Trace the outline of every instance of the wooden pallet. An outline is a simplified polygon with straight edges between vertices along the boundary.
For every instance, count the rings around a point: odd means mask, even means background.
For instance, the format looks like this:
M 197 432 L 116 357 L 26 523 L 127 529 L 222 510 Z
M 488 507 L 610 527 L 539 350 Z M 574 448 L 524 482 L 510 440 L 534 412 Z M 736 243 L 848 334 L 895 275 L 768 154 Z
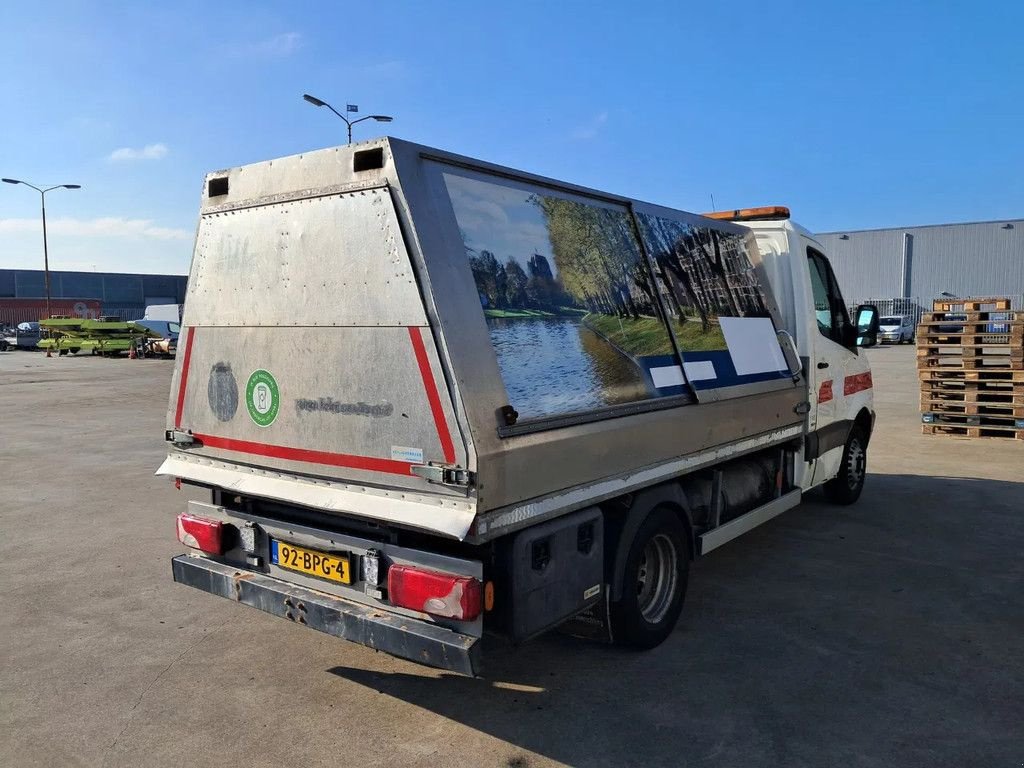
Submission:
M 973 356 L 948 354 L 936 355 L 927 353 L 923 356 L 918 357 L 918 366 L 919 372 L 938 370 L 945 371 L 957 371 L 961 370 L 1001 372 L 1024 371 L 1024 354 L 1020 357 L 1005 355 L 977 355 Z
M 1004 310 L 979 311 L 951 312 L 923 312 L 918 325 L 929 328 L 935 326 L 950 326 L 949 332 L 957 332 L 952 326 L 961 326 L 974 327 L 980 325 L 1012 325 L 1024 322 L 1024 312 Z M 979 332 L 987 332 L 996 333 L 1005 331 L 991 330 L 983 330 Z
M 922 382 L 921 397 L 922 402 L 938 402 L 983 405 L 1015 405 L 1024 406 L 1024 387 L 997 388 L 981 390 L 976 390 L 972 388 L 947 388 L 943 386 L 931 387 L 932 382 Z
M 997 428 L 1024 429 L 1024 421 L 1017 423 L 1017 419 L 1012 415 L 1003 415 L 989 414 L 985 415 L 947 412 L 929 412 L 922 414 L 922 420 L 927 423 L 954 425 L 985 426 Z
M 944 322 L 919 325 L 914 332 L 915 336 L 921 339 L 939 338 L 948 340 L 940 343 L 947 344 L 1020 344 L 1024 336 L 1024 321 L 1009 321 L 1003 324 L 996 321 L 985 321 L 965 327 L 965 323 L 952 323 Z M 997 326 L 1005 330 L 994 331 L 989 330 L 988 326 Z M 985 326 L 980 331 L 974 326 Z M 1005 339 L 1000 343 L 999 338 Z
M 943 379 L 955 379 L 967 381 L 1024 381 L 1024 373 L 1020 365 L 1014 366 L 1006 366 L 998 368 L 994 366 L 956 366 L 924 365 L 918 364 L 918 377 L 923 381 L 933 381 Z
M 923 313 L 916 330 L 917 362 L 921 393 L 922 428 L 923 434 L 1012 439 L 1024 439 L 1024 312 L 1011 310 L 1011 301 L 1004 297 L 975 297 L 967 299 L 935 300 L 932 312 Z
M 995 438 L 1024 440 L 1024 429 L 1018 430 L 1009 430 L 995 429 L 987 427 L 922 424 L 922 432 L 926 435 L 942 435 L 967 438 Z
M 917 357 L 935 357 L 996 358 L 1000 357 L 1019 358 L 1024 358 L 1024 347 L 1020 347 L 1010 344 L 988 343 L 984 344 L 964 343 L 945 344 L 919 340 L 917 346 Z
M 1010 349 L 1024 350 L 1024 327 L 1019 335 L 1007 334 L 959 334 L 925 333 L 918 332 L 915 336 L 915 340 L 922 346 L 927 346 L 957 348 L 965 347 L 986 348 L 995 348 L 1004 347 Z
M 941 400 L 921 398 L 921 411 L 940 416 L 962 416 L 993 417 L 1019 420 L 1024 423 L 1024 404 Z
M 984 306 L 990 305 L 995 310 L 1009 310 L 1011 306 L 1011 299 L 1004 297 L 980 297 L 982 298 L 959 299 L 941 299 L 933 300 L 933 310 L 939 312 L 980 310 Z

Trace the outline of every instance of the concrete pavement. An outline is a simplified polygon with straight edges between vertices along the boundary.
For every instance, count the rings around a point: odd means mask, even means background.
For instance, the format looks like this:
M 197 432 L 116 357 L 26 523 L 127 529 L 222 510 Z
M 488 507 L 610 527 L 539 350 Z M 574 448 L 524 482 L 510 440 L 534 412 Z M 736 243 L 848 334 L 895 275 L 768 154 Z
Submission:
M 879 418 L 869 454 L 870 477 L 860 504 L 838 509 L 816 498 L 695 563 L 681 625 L 667 644 L 639 655 L 554 634 L 517 649 L 490 643 L 487 680 L 465 679 L 416 666 L 172 583 L 169 558 L 180 551 L 173 520 L 187 496 L 152 474 L 165 452 L 162 437 L 171 362 L 57 358 L 22 352 L 0 353 L 0 659 L 0 764 L 12 766 L 433 766 L 653 765 L 775 766 L 1017 766 L 1024 756 L 1024 442 L 921 436 L 912 348 L 871 349 Z

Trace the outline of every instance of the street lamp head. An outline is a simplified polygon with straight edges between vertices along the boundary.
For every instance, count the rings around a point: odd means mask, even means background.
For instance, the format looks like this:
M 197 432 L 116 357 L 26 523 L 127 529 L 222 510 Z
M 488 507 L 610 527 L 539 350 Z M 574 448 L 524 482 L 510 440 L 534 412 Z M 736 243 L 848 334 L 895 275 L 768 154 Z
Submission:
M 371 117 L 376 121 L 381 122 L 388 123 L 393 121 L 393 117 L 384 115 L 372 115 Z
M 64 187 L 62 188 L 71 189 L 80 189 L 82 185 L 74 184 L 65 184 L 60 186 Z
M 304 94 L 303 97 L 304 100 L 313 105 L 319 107 L 327 106 L 326 102 L 323 101 L 309 94 Z
M 19 184 L 24 183 L 20 181 L 20 180 L 8 178 L 2 178 L 2 181 L 6 183 L 13 184 Z

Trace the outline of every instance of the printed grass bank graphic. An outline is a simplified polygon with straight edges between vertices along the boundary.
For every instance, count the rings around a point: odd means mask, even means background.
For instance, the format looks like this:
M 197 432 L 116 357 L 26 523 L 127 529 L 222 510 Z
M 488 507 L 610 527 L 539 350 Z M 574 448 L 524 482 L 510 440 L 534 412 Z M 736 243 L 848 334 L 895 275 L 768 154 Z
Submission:
M 764 339 L 764 322 L 774 347 L 774 330 L 747 253 L 747 235 L 648 215 L 633 216 L 622 206 L 550 193 L 542 189 L 445 172 L 444 176 L 511 404 L 524 419 L 572 413 L 688 392 L 688 386 L 711 388 L 780 376 L 777 371 L 751 373 L 748 365 L 733 362 L 721 318 L 760 319 L 758 335 Z
M 257 369 L 249 377 L 246 388 L 246 404 L 249 415 L 254 423 L 261 427 L 269 427 L 277 417 L 280 407 L 280 395 L 277 383 L 272 374 L 262 369 Z

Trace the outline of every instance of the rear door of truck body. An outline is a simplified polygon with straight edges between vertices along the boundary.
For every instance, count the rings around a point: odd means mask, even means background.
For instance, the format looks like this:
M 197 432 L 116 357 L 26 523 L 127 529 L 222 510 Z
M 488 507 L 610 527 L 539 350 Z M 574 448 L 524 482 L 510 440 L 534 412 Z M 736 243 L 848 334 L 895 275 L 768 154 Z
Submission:
M 473 518 L 473 505 L 466 488 L 432 484 L 411 470 L 429 464 L 473 468 L 460 430 L 388 182 L 379 178 L 360 185 L 349 166 L 316 152 L 305 166 L 301 155 L 212 175 L 205 190 L 168 413 L 168 429 L 178 434 L 180 445 L 161 472 L 260 496 L 394 521 L 461 539 Z M 341 177 L 348 185 L 325 184 Z

